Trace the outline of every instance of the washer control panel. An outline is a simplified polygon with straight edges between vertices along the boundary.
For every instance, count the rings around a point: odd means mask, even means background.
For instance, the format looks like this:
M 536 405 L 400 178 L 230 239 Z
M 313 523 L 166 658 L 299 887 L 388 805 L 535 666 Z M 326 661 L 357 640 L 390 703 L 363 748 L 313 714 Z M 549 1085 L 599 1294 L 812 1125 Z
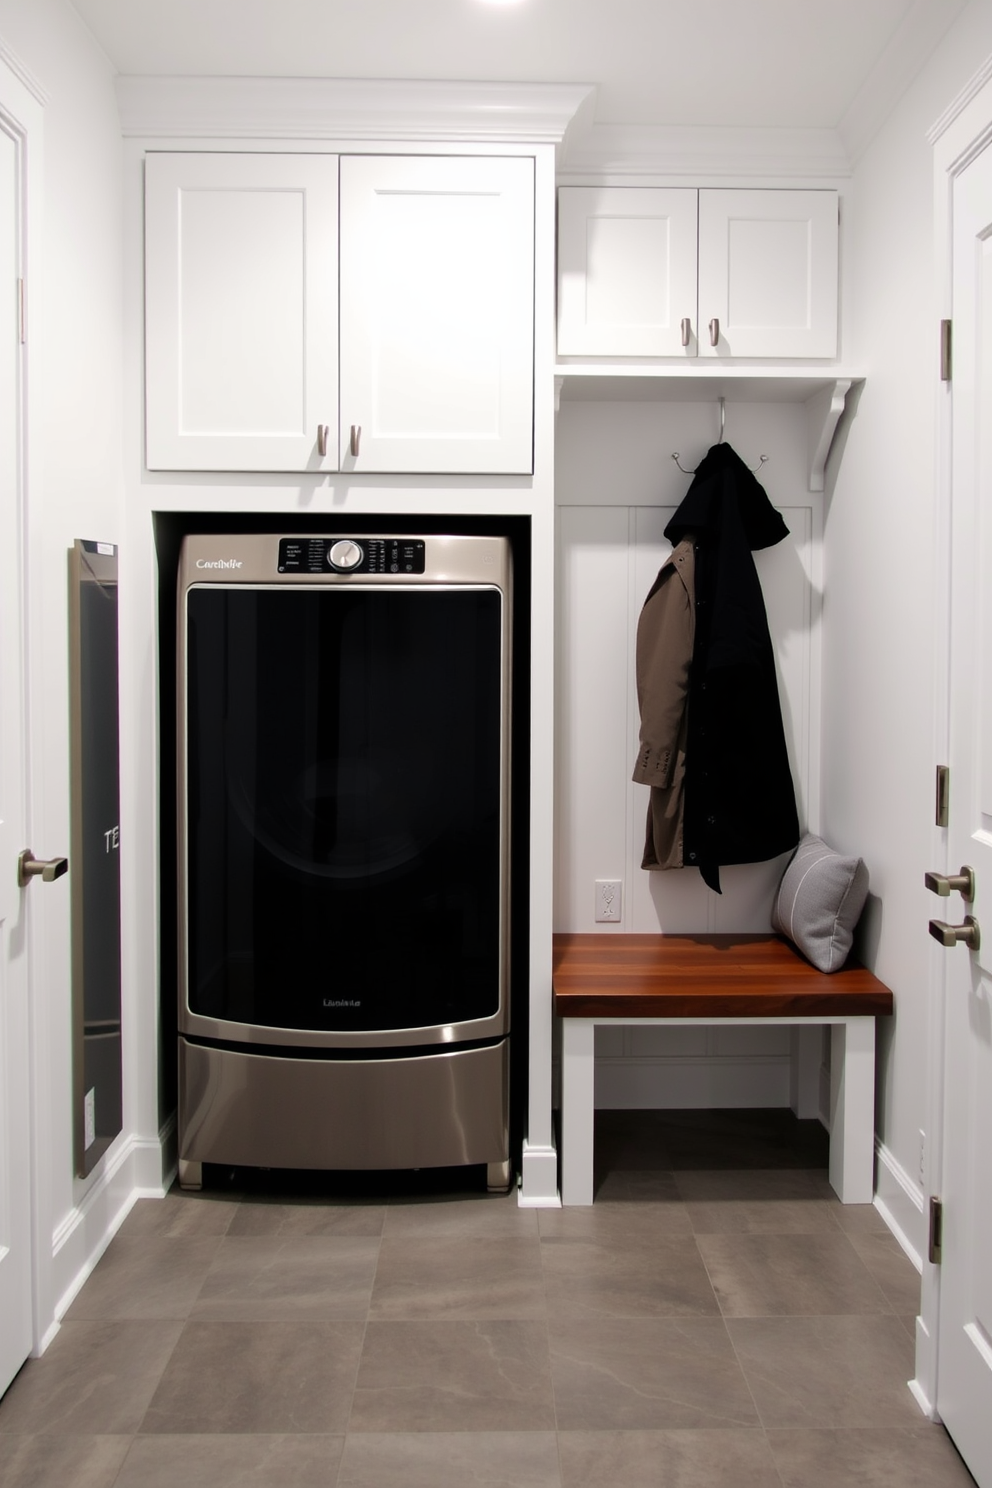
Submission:
M 278 554 L 278 573 L 315 575 L 342 574 L 376 574 L 401 576 L 425 573 L 425 543 L 423 539 L 379 537 L 321 537 L 280 538 Z

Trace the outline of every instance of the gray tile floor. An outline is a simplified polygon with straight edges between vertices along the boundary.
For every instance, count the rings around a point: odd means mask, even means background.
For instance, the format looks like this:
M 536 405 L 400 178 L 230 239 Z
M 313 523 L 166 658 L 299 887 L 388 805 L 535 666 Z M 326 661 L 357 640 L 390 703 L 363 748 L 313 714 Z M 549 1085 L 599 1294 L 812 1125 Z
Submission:
M 440 1190 L 431 1175 L 373 1187 L 282 1176 L 222 1175 L 212 1192 L 139 1201 L 71 1309 L 45 1357 L 27 1363 L 0 1405 L 0 1482 L 11 1488 L 393 1488 L 844 1488 L 942 1488 L 973 1483 L 942 1428 L 924 1422 L 909 1392 L 919 1278 L 872 1208 L 839 1205 L 827 1184 L 823 1133 L 783 1112 L 602 1112 L 597 1119 L 597 1201 L 591 1209 L 520 1210 L 514 1199 Z

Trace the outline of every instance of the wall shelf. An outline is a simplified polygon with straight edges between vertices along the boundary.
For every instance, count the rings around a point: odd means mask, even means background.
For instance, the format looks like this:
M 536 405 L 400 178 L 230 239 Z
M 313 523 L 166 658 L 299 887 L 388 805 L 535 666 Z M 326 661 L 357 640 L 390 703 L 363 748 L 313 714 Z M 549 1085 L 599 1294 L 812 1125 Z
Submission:
M 688 368 L 683 364 L 662 364 L 627 360 L 611 362 L 558 361 L 555 367 L 555 411 L 562 401 L 639 401 L 716 402 L 721 396 L 729 402 L 796 402 L 806 405 L 808 482 L 810 491 L 823 491 L 825 468 L 831 445 L 851 387 L 864 381 L 864 373 L 832 366 L 782 365 L 764 368 L 751 365 L 703 364 Z

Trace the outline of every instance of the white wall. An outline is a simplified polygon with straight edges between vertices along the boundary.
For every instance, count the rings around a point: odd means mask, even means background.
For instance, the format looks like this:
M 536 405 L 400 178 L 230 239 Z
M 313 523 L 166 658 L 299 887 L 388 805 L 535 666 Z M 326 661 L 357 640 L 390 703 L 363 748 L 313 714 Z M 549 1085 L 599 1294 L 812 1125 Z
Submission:
M 28 393 L 40 430 L 41 460 L 29 472 L 28 646 L 31 847 L 42 857 L 69 851 L 67 552 L 76 536 L 118 541 L 122 490 L 121 452 L 122 216 L 121 145 L 111 66 L 66 0 L 0 0 L 0 39 L 48 97 L 44 109 L 44 200 L 29 205 L 29 234 L 41 230 L 41 271 L 28 286 Z M 73 1176 L 71 1088 L 69 892 L 65 882 L 30 899 L 37 1100 L 42 1117 L 37 1151 L 41 1332 L 98 1241 L 89 1193 L 101 1184 L 115 1153 L 86 1184 Z M 130 1130 L 136 1070 L 127 1069 L 124 1140 Z
M 896 1016 L 881 1030 L 877 1128 L 882 1145 L 878 1187 L 903 1209 L 899 1220 L 919 1248 L 923 1236 L 918 1134 L 928 1126 L 930 984 L 933 948 L 926 929 L 934 905 L 922 878 L 940 844 L 934 825 L 934 772 L 942 723 L 934 702 L 935 499 L 935 415 L 938 393 L 938 310 L 934 278 L 933 161 L 925 133 L 992 50 L 992 5 L 976 0 L 961 15 L 855 167 L 848 271 L 852 279 L 850 357 L 869 374 L 857 411 L 831 460 L 824 523 L 824 643 L 822 820 L 825 834 L 838 848 L 863 854 L 871 872 L 871 896 L 861 947 L 872 969 L 895 990 Z

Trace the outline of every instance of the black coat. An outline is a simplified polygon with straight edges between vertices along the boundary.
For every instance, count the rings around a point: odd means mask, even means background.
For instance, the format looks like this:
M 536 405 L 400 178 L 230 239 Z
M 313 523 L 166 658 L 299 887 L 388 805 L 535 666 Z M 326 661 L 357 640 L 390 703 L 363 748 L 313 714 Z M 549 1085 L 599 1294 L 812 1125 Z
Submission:
M 778 692 L 775 663 L 761 588 L 751 551 L 777 544 L 789 531 L 749 469 L 726 443 L 713 445 L 699 466 L 689 491 L 664 533 L 674 545 L 691 533 L 696 541 L 695 594 L 697 609 L 687 717 L 683 863 L 700 867 L 704 881 L 719 893 L 719 866 L 767 860 L 798 845 L 799 825 Z

